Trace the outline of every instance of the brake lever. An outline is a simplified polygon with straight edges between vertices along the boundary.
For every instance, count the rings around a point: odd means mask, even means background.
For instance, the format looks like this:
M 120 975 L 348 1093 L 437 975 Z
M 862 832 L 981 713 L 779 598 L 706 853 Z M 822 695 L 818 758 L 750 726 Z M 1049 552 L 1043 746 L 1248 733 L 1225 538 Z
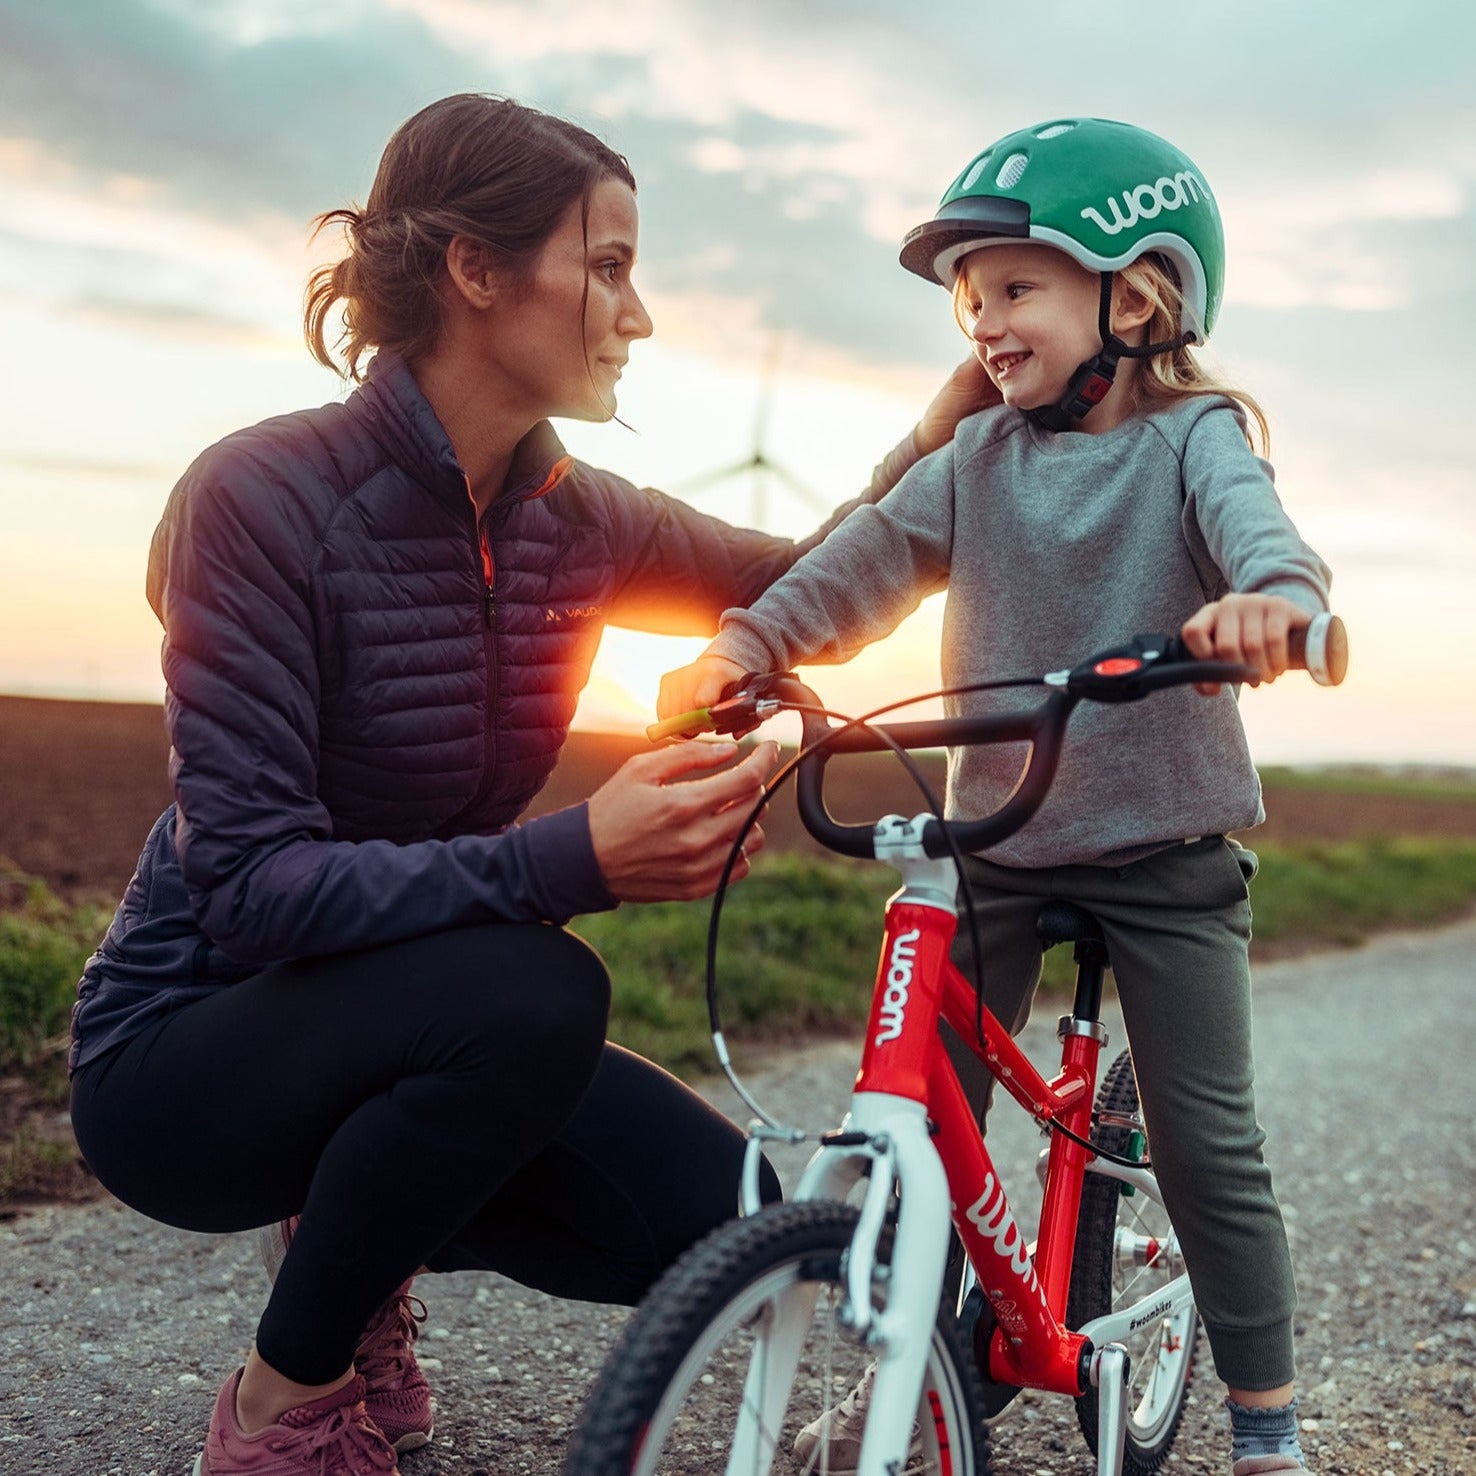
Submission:
M 1125 645 L 1100 653 L 1068 671 L 1049 674 L 1047 684 L 1064 688 L 1075 697 L 1106 703 L 1133 701 L 1169 686 L 1196 683 L 1244 683 L 1258 678 L 1255 669 L 1240 663 L 1213 660 L 1189 661 L 1179 660 L 1174 638 L 1159 634 L 1139 635 Z
M 783 703 L 775 694 L 781 682 L 795 679 L 792 672 L 748 673 L 723 687 L 719 701 L 707 707 L 679 714 L 646 727 L 646 736 L 652 743 L 670 738 L 687 739 L 710 733 L 741 739 L 782 709 Z
M 783 706 L 776 693 L 781 682 L 796 680 L 793 672 L 784 671 L 763 673 L 749 672 L 724 687 L 719 702 L 708 709 L 713 725 L 713 731 L 740 739 L 755 730 L 765 721 L 779 712 Z

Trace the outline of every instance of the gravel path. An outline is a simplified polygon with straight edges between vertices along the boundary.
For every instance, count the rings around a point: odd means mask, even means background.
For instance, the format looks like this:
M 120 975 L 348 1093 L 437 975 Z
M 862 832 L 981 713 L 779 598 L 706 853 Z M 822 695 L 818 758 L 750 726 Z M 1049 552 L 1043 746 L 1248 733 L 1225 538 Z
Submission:
M 1264 966 L 1258 973 L 1258 1095 L 1296 1254 L 1302 1299 L 1298 1324 L 1305 1444 L 1321 1476 L 1476 1476 L 1476 1227 L 1474 1223 L 1476 1076 L 1470 1064 L 1476 920 L 1438 933 L 1389 936 L 1360 951 Z M 251 1237 L 210 1237 L 170 1231 L 113 1203 L 44 1209 L 0 1228 L 8 1316 L 0 1330 L 0 1471 L 15 1476 L 186 1476 L 201 1442 L 217 1384 L 247 1346 L 267 1288 Z M 404 1459 L 405 1476 L 507 1476 L 556 1472 L 563 1436 L 625 1313 L 548 1299 L 488 1275 L 422 1281 L 431 1312 L 420 1350 L 441 1410 L 434 1445 Z M 1092 1470 L 1067 1400 L 1025 1394 L 996 1429 L 996 1464 L 1012 1476 L 1086 1476 Z M 790 1120 L 829 1126 L 848 1090 L 856 1047 L 832 1043 L 775 1057 L 752 1080 L 762 1100 Z M 1217 1387 L 1206 1375 L 1167 1470 L 1228 1472 Z M 1003 1106 L 991 1142 L 1008 1183 L 1029 1190 L 1038 1138 L 1022 1114 Z M 1054 1055 L 1053 1026 L 1038 1018 L 1025 1041 L 1042 1066 Z M 734 1100 L 721 1081 L 709 1093 L 726 1110 Z M 791 1181 L 802 1160 L 793 1153 L 780 1167 Z

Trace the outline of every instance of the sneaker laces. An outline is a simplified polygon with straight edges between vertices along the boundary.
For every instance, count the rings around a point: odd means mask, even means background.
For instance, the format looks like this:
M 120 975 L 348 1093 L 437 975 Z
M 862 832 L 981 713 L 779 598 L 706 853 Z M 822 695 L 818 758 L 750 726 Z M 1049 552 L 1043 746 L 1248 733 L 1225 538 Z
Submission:
M 402 1292 L 388 1301 L 365 1331 L 356 1354 L 356 1370 L 373 1387 L 384 1388 L 403 1378 L 413 1366 L 412 1346 L 420 1334 L 420 1324 L 425 1322 L 428 1312 L 423 1300 Z
M 872 1361 L 841 1402 L 802 1430 L 796 1440 L 796 1454 L 800 1454 L 802 1442 L 810 1435 L 816 1442 L 808 1457 L 803 1457 L 803 1476 L 818 1472 L 854 1473 L 854 1461 L 859 1458 L 859 1449 L 874 1386 L 878 1365 Z M 910 1429 L 904 1476 L 922 1470 L 915 1464 L 922 1451 L 921 1426 L 915 1418 Z M 854 1449 L 849 1451 L 850 1461 L 837 1457 L 831 1446 L 834 1441 L 854 1443 Z
M 829 1419 L 833 1422 L 839 1419 L 849 1419 L 869 1407 L 870 1399 L 878 1364 L 872 1362 L 866 1369 L 862 1377 L 847 1394 L 838 1407 L 829 1412 Z
M 266 1443 L 275 1453 L 297 1448 L 308 1454 L 318 1454 L 320 1476 L 369 1476 L 375 1472 L 395 1472 L 397 1468 L 395 1451 L 382 1434 L 366 1419 L 360 1399 L 338 1405 L 325 1413 L 312 1408 L 287 1410 L 279 1419 L 279 1425 L 298 1432 L 290 1437 L 276 1437 Z

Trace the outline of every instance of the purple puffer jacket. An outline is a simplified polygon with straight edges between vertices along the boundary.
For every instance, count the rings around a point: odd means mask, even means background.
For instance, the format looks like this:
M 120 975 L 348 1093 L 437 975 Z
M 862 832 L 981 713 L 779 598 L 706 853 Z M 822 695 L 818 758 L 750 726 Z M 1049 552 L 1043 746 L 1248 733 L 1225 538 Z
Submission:
M 606 622 L 671 632 L 711 633 L 723 608 L 748 603 L 846 512 L 801 544 L 735 528 L 565 456 L 552 427 L 540 424 L 520 443 L 505 491 L 478 527 L 466 477 L 444 431 L 403 361 L 382 352 L 348 402 L 271 420 L 231 436 L 201 455 L 175 488 L 153 541 L 147 593 L 165 628 L 163 659 L 174 803 L 156 823 L 106 937 L 85 968 L 73 1017 L 73 1070 L 175 1010 L 277 961 L 340 952 L 485 920 L 555 920 L 616 905 L 593 856 L 585 805 L 512 825 L 552 771 Z

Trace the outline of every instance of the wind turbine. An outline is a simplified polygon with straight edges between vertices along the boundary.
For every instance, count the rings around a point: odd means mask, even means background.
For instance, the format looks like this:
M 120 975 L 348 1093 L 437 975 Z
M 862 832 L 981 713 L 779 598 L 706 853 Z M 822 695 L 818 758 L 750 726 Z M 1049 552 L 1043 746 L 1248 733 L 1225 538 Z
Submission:
M 776 482 L 793 494 L 803 503 L 820 514 L 829 514 L 833 506 L 787 468 L 770 457 L 765 450 L 765 441 L 782 341 L 782 333 L 776 330 L 770 334 L 761 368 L 750 454 L 738 461 L 675 483 L 669 490 L 684 497 L 699 496 L 738 478 L 748 477 L 751 491 L 749 524 L 763 529 L 768 521 L 770 485 Z

